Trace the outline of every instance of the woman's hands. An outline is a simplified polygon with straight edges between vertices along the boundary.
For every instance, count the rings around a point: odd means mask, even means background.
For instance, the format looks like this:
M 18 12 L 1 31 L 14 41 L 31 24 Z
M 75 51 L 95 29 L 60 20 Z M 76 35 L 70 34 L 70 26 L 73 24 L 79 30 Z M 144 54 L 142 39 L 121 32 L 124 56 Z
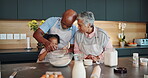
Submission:
M 93 61 L 94 62 L 98 61 L 99 57 L 99 56 L 88 55 L 85 59 L 92 59 Z

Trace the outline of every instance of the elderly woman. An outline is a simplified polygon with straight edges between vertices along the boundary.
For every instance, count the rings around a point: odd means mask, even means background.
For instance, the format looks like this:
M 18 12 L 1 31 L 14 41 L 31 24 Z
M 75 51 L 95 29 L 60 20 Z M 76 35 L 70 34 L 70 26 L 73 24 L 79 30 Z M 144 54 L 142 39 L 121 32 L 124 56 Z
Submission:
M 106 32 L 102 29 L 94 26 L 94 20 L 95 22 L 94 14 L 91 12 L 83 12 L 79 14 L 78 15 L 77 19 L 78 23 L 78 28 L 80 29 L 76 32 L 75 37 L 74 48 L 74 52 L 75 54 L 80 53 L 84 54 L 84 58 L 88 59 L 92 59 L 94 61 L 100 61 L 98 60 L 103 59 L 103 53 L 106 49 L 110 48 L 114 48 L 113 47 L 111 43 L 110 38 Z

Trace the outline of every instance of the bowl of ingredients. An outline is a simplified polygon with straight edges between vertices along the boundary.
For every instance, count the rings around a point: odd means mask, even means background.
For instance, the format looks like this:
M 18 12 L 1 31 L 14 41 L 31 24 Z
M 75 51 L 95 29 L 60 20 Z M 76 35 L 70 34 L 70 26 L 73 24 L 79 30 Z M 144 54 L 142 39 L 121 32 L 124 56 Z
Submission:
M 58 57 L 56 58 L 60 57 L 58 58 L 62 57 L 67 53 L 66 50 L 56 50 L 51 52 L 50 53 L 50 58 L 55 58 Z
M 137 46 L 137 43 L 128 43 L 128 46 Z
M 58 52 L 54 53 L 55 52 L 51 53 L 50 52 L 50 57 L 49 61 L 51 64 L 52 65 L 56 67 L 61 67 L 66 66 L 71 62 L 73 55 L 73 53 L 63 53 L 66 52 L 62 50 L 58 50 Z

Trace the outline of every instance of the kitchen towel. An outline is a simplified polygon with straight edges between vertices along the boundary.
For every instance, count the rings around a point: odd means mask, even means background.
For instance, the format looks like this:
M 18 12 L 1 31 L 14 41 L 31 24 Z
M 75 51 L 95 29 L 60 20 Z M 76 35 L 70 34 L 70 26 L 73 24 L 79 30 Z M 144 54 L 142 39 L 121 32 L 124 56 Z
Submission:
M 95 66 L 92 73 L 90 78 L 100 78 L 101 70 L 100 66 L 98 65 L 96 66 Z

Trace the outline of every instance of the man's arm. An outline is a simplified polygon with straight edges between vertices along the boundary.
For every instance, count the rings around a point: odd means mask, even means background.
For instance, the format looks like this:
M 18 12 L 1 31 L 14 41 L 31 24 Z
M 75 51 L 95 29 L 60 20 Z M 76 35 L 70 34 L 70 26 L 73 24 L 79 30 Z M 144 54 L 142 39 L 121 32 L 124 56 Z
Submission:
M 44 33 L 39 27 L 34 33 L 33 36 L 38 42 L 45 44 L 45 42 L 49 41 L 47 40 L 43 37 Z
M 52 51 L 56 49 L 57 49 L 57 47 L 51 43 L 46 39 L 43 37 L 44 33 L 39 27 L 34 33 L 33 36 L 38 42 L 41 42 L 45 47 L 47 52 L 48 51 Z

